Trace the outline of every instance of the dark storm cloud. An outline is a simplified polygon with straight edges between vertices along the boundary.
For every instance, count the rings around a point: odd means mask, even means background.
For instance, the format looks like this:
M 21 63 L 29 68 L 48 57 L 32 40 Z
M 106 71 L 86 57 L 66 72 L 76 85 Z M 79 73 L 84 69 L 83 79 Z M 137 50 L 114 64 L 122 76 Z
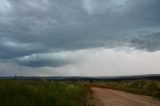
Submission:
M 70 61 L 58 59 L 55 59 L 51 60 L 53 59 L 49 59 L 45 58 L 47 59 L 43 58 L 35 58 L 37 59 L 23 60 L 25 61 L 21 60 L 16 60 L 16 62 L 22 65 L 32 67 L 46 67 L 44 66 L 52 67 L 56 67 L 63 66 L 67 64 L 72 63 Z
M 88 48 L 103 47 L 110 48 L 120 46 L 122 46 L 127 43 L 130 43 L 130 40 L 124 40 L 126 36 L 131 38 L 135 35 L 123 35 L 127 31 L 134 32 L 134 30 L 140 29 L 151 28 L 155 28 L 160 27 L 160 6 L 160 0 L 39 0 L 2 0 L 0 7 L 0 59 L 12 59 L 20 57 L 29 56 L 33 54 L 40 53 L 46 53 L 51 52 L 76 50 L 81 49 Z M 140 39 L 133 39 L 131 42 L 133 46 L 139 49 L 146 49 L 150 51 L 154 51 L 159 50 L 159 43 L 153 43 L 153 38 L 144 38 Z M 37 64 L 44 66 L 48 64 L 51 66 L 58 66 L 68 63 L 66 62 L 60 62 L 57 60 L 52 61 L 48 60 L 39 60 L 41 61 L 35 60 L 37 61 L 31 61 L 26 63 L 22 62 L 23 65 L 33 66 L 33 68 Z M 157 39 L 158 41 L 158 34 Z
M 74 59 L 72 58 L 72 54 L 73 56 L 74 54 L 67 52 L 69 53 L 65 52 L 60 52 L 56 53 L 38 53 L 27 56 L 22 57 L 14 59 L 13 61 L 15 61 L 20 64 L 25 66 L 36 67 L 44 67 L 42 66 L 56 67 L 63 66 L 67 64 L 75 63 L 74 61 L 73 63 Z
M 156 33 L 155 33 L 144 36 L 140 36 L 131 40 L 131 45 L 138 49 L 144 49 L 149 51 L 153 51 L 160 50 L 160 32 Z

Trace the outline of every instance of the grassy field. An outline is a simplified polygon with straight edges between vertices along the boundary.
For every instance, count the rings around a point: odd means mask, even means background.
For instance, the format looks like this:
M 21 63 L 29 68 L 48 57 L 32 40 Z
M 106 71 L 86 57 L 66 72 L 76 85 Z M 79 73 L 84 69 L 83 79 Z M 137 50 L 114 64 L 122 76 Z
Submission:
M 6 80 L 0 80 L 0 106 L 83 106 L 86 104 L 90 104 L 86 106 L 93 106 L 93 103 L 86 103 L 91 101 L 91 98 L 86 99 L 86 95 L 88 91 L 87 87 L 85 86 L 90 86 L 90 84 L 85 83 L 61 82 L 38 81 L 26 81 Z M 137 80 L 133 81 L 124 81 L 112 82 L 114 81 L 108 82 L 98 82 L 92 83 L 91 86 L 97 86 L 121 90 L 129 92 L 147 95 L 155 97 L 160 98 L 160 81 L 142 80 Z
M 100 83 L 96 83 L 96 85 L 101 86 L 108 88 L 114 89 L 121 90 L 134 93 L 140 94 L 147 95 L 155 97 L 160 98 L 160 81 L 144 80 L 136 80 L 134 81 L 126 81 L 110 82 Z
M 0 83 L 0 106 L 82 106 L 84 101 L 84 97 L 86 93 L 86 89 L 83 85 L 78 83 L 61 82 L 57 82 L 39 81 L 5 81 L 1 80 Z

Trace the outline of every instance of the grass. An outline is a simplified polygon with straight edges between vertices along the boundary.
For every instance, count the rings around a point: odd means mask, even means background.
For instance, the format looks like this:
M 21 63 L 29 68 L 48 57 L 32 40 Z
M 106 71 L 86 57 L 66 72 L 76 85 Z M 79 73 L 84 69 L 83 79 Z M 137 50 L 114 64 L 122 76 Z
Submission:
M 36 82 L 38 81 L 6 81 L 0 80 L 0 106 L 82 106 L 84 101 L 83 102 L 86 91 L 85 87 L 81 84 L 77 83 L 61 82 L 56 82 L 40 81 Z
M 160 81 L 146 80 L 136 80 L 134 81 L 127 81 L 111 82 L 101 83 L 101 84 L 99 83 L 98 85 L 109 88 L 114 89 L 121 90 L 134 93 L 146 95 L 151 96 L 158 98 L 160 98 Z

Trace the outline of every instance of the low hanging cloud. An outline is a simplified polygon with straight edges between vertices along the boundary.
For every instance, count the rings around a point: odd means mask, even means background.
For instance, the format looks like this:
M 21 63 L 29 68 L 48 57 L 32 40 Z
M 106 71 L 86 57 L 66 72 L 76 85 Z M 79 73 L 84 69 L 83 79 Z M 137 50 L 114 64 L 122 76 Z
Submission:
M 70 54 L 71 56 L 70 52 L 69 55 L 67 52 L 63 53 L 64 52 L 60 53 L 62 52 L 58 53 L 48 53 L 34 54 L 27 56 L 22 57 L 15 59 L 15 63 L 16 62 L 22 65 L 32 67 L 45 67 L 43 66 L 48 67 L 46 66 L 51 67 L 58 67 L 68 64 L 75 63 L 73 62 L 75 61 L 71 60 L 70 56 L 71 58 Z
M 25 57 L 23 59 L 19 59 L 19 63 L 20 61 L 22 65 L 21 68 L 21 74 L 29 75 L 34 76 L 32 75 L 37 75 L 44 76 L 42 75 L 57 76 L 73 76 L 71 75 L 78 76 L 110 76 L 125 75 L 129 75 L 150 74 L 158 74 L 159 72 L 160 55 L 160 51 L 154 52 L 149 52 L 141 50 L 137 50 L 133 48 L 124 47 L 122 48 L 114 48 L 110 49 L 102 48 L 97 48 L 91 49 L 81 50 L 70 52 L 57 53 L 57 54 L 53 53 L 48 55 L 44 54 L 39 54 L 40 58 L 38 58 L 33 56 L 27 57 L 29 58 Z M 50 58 L 45 60 L 52 60 L 52 61 L 44 62 L 45 67 L 42 67 L 42 64 L 40 64 L 34 68 L 36 66 L 33 66 L 25 67 L 29 65 L 27 63 L 27 62 L 36 60 L 43 61 L 44 59 L 41 58 Z M 60 64 L 62 65 L 56 67 L 55 65 L 52 66 L 51 64 L 55 64 L 53 63 L 58 61 L 53 61 L 55 57 L 59 60 L 66 60 L 70 59 L 73 63 L 72 63 L 67 62 L 64 66 L 64 64 Z M 49 64 L 45 64 L 49 62 L 52 62 Z M 23 66 L 23 64 L 27 64 L 27 65 Z M 10 66 L 13 67 L 13 66 L 14 65 Z
M 68 51 L 56 52 L 46 53 L 42 53 L 34 54 L 27 56 L 22 57 L 14 59 L 13 60 L 13 61 L 25 66 L 32 67 L 57 67 L 64 66 L 70 64 L 76 64 L 82 61 L 86 54 L 86 57 L 88 53 L 92 51 L 94 52 L 96 52 L 94 51 L 98 49 L 93 50 L 95 49 L 87 50 L 89 49 L 82 49 L 84 50 Z

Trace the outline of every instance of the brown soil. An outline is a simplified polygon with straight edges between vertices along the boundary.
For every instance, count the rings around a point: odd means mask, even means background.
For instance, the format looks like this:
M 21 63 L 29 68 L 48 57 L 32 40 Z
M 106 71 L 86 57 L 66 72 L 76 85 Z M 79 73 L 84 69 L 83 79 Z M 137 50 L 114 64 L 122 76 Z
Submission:
M 90 90 L 91 90 L 93 94 L 93 98 L 95 103 L 95 106 L 160 106 L 160 100 L 153 99 L 153 97 L 146 96 L 142 95 L 139 95 L 128 93 L 121 91 L 108 89 L 104 88 L 96 87 L 91 87 L 90 85 Z

